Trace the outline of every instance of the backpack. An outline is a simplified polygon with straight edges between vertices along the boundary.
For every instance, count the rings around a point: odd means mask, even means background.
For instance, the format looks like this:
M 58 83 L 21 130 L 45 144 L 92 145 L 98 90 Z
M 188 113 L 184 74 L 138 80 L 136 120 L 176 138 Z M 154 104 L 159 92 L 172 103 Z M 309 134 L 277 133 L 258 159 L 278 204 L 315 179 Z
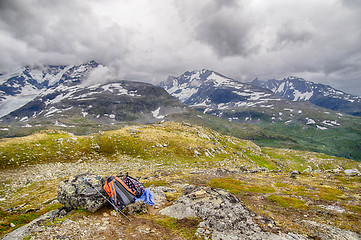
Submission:
M 144 186 L 138 181 L 135 179 L 129 176 L 128 177 L 128 172 L 125 177 L 122 178 L 123 182 L 135 193 L 137 198 L 139 198 L 141 197 L 145 190 Z
M 109 196 L 109 200 L 120 210 L 122 209 L 129 204 L 135 201 L 136 193 L 136 192 L 129 188 L 130 187 L 126 184 L 125 184 L 123 180 L 113 176 L 109 176 L 106 180 L 104 185 L 103 188 L 108 195 Z

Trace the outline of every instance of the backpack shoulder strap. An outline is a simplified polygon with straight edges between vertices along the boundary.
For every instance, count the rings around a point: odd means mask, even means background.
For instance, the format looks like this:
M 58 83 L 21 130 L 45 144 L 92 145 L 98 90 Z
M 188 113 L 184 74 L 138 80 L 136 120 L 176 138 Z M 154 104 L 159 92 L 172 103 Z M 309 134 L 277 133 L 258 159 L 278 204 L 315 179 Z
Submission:
M 122 180 L 117 177 L 113 178 L 120 183 L 123 187 L 133 195 L 135 196 L 137 194 L 129 188 Z

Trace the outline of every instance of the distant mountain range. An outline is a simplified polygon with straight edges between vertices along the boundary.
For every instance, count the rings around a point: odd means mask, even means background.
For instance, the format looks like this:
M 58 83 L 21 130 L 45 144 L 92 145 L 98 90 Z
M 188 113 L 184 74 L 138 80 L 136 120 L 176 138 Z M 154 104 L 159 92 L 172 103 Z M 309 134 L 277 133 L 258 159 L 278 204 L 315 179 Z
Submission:
M 361 159 L 361 121 L 360 117 L 356 117 L 321 107 L 304 100 L 312 98 L 306 91 L 294 88 L 294 93 L 299 97 L 291 99 L 300 101 L 294 101 L 288 100 L 274 93 L 268 89 L 235 80 L 210 70 L 186 72 L 178 76 L 169 76 L 167 80 L 159 84 L 172 95 L 193 108 L 205 114 L 215 116 L 236 124 L 229 127 L 229 133 L 235 135 L 243 131 L 252 133 L 246 137 L 255 141 L 261 146 L 286 147 L 300 149 L 311 149 L 315 151 L 325 152 L 329 154 L 357 159 Z M 329 97 L 330 104 L 341 96 L 341 91 L 333 98 Z M 355 104 L 349 106 L 354 108 L 353 113 L 357 113 L 357 98 L 354 98 Z M 345 99 L 353 100 L 350 95 L 344 94 Z M 220 126 L 212 126 L 216 129 Z M 314 88 L 313 92 L 317 92 Z
M 307 81 L 301 78 L 291 76 L 280 80 L 274 80 L 260 81 L 257 79 L 251 82 L 252 85 L 268 89 L 274 93 L 286 99 L 293 101 L 308 101 L 318 106 L 341 112 L 357 116 L 361 116 L 361 97 L 345 93 L 339 90 L 335 89 L 330 86 L 318 83 Z
M 295 123 L 301 123 L 307 125 L 314 125 L 321 129 L 326 129 L 332 126 L 334 127 L 339 126 L 338 120 L 342 114 L 331 113 L 325 109 L 304 101 L 290 101 L 280 96 L 265 88 L 259 87 L 252 84 L 245 83 L 235 80 L 213 71 L 207 70 L 187 72 L 178 76 L 169 76 L 167 80 L 159 85 L 164 88 L 171 94 L 183 102 L 204 113 L 213 115 L 233 121 L 242 123 L 247 122 L 257 123 L 264 122 L 272 123 L 281 122 L 286 124 Z
M 142 82 L 119 80 L 105 83 L 102 78 L 95 84 L 89 84 L 88 78 L 93 71 L 103 65 L 92 61 L 81 65 L 28 67 L 21 68 L 15 71 L 0 74 L 0 137 L 22 136 L 44 129 L 62 129 L 78 134 L 85 134 L 102 130 L 115 129 L 128 124 L 153 123 L 164 120 L 186 122 L 206 126 L 227 134 L 256 141 L 262 146 L 286 147 L 314 151 L 361 160 L 360 146 L 361 140 L 361 117 L 352 116 L 318 106 L 306 100 L 317 98 L 310 95 L 311 90 L 296 88 L 297 84 L 293 81 L 288 93 L 281 96 L 266 88 L 257 86 L 260 82 L 244 83 L 210 70 L 186 72 L 178 76 L 170 76 L 158 86 Z M 357 115 L 358 98 L 333 89 L 334 95 L 328 94 L 326 100 L 330 102 L 342 99 L 354 104 L 348 105 L 348 111 Z M 312 88 L 314 94 L 321 91 L 316 89 L 320 85 L 315 84 Z M 277 90 L 285 89 L 286 83 L 278 85 Z M 291 99 L 291 92 L 294 97 L 290 100 L 284 98 L 287 94 Z
M 93 61 L 81 65 L 69 66 L 49 66 L 32 68 L 26 67 L 15 72 L 1 75 L 0 86 L 0 103 L 1 123 L 6 124 L 17 122 L 23 127 L 30 127 L 48 122 L 52 122 L 57 126 L 71 127 L 76 125 L 62 123 L 63 119 L 79 118 L 96 123 L 107 124 L 113 124 L 119 122 L 153 123 L 161 120 L 169 114 L 185 111 L 186 106 L 168 94 L 164 89 L 147 83 L 121 80 L 114 82 L 101 84 L 102 79 L 99 80 L 99 84 L 89 85 L 84 83 L 90 73 L 100 65 Z

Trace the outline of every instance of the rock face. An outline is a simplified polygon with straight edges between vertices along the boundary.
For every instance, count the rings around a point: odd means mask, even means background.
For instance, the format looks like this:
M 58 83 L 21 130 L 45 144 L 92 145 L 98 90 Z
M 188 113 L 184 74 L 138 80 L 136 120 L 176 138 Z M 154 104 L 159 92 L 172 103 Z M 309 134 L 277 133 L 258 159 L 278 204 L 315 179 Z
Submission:
M 59 202 L 63 204 L 65 208 L 72 209 L 83 209 L 92 212 L 96 211 L 105 205 L 106 201 L 102 196 L 85 181 L 86 178 L 90 184 L 95 188 L 103 194 L 107 194 L 103 190 L 101 180 L 96 179 L 96 175 L 88 174 L 82 174 L 70 178 L 67 180 L 60 182 L 58 190 L 58 194 L 57 198 Z
M 265 232 L 254 222 L 252 217 L 256 216 L 246 208 L 235 196 L 224 190 L 207 187 L 196 187 L 187 191 L 172 205 L 160 211 L 161 214 L 180 219 L 192 217 L 199 217 L 203 220 L 199 225 L 197 232 L 197 236 L 202 236 L 206 239 L 238 239 L 287 239 L 286 235 L 282 237 L 273 233 Z M 297 236 L 297 239 L 306 239 L 301 236 Z
M 318 223 L 313 221 L 308 221 L 304 220 L 303 222 L 313 234 L 313 238 L 316 239 L 321 239 L 323 240 L 330 239 L 361 240 L 361 235 L 357 233 L 327 225 Z
M 22 240 L 26 237 L 27 237 L 41 224 L 45 222 L 50 220 L 53 221 L 55 217 L 59 218 L 62 217 L 68 213 L 65 209 L 57 209 L 52 211 L 51 211 L 39 217 L 27 224 L 9 233 L 0 239 L 3 240 Z

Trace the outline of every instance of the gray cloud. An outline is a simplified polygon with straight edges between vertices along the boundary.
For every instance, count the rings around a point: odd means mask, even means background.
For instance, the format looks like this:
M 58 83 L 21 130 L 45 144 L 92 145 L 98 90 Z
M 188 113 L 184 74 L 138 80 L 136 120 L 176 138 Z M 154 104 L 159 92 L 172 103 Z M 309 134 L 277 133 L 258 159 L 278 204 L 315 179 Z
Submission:
M 295 75 L 314 81 L 334 85 L 347 92 L 361 95 L 361 27 L 361 3 L 356 0 L 290 0 L 286 1 L 270 0 L 222 0 L 218 1 L 206 0 L 184 0 L 180 1 L 158 0 L 116 0 L 94 1 L 66 0 L 57 1 L 41 0 L 0 0 L 0 71 L 21 65 L 52 64 L 79 64 L 93 59 L 106 65 L 108 69 L 99 69 L 90 80 L 99 75 L 108 77 L 155 82 L 166 79 L 168 74 L 180 74 L 184 71 L 205 68 L 213 69 L 231 77 L 249 81 L 256 77 L 263 79 L 274 78 L 282 78 L 289 75 Z
M 236 16 L 220 14 L 216 14 L 211 16 L 207 19 L 203 21 L 198 25 L 196 30 L 198 39 L 203 42 L 209 44 L 219 57 L 235 56 L 239 55 L 242 56 L 246 56 L 250 54 L 254 51 L 254 47 L 252 45 L 251 39 L 249 35 L 252 29 L 252 25 L 248 23 L 246 19 L 241 19 Z

